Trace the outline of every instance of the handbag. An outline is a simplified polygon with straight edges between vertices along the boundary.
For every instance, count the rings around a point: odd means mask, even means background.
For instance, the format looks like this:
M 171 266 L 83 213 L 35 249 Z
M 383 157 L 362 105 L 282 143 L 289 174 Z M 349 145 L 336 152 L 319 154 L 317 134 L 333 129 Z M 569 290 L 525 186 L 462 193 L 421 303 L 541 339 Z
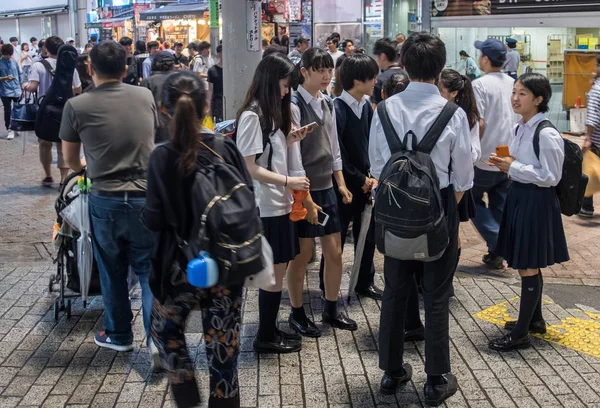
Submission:
M 24 92 L 21 97 L 12 107 L 10 124 L 9 129 L 15 131 L 19 132 L 30 131 L 34 131 L 35 127 L 36 116 L 38 109 L 37 93 L 30 93 Z

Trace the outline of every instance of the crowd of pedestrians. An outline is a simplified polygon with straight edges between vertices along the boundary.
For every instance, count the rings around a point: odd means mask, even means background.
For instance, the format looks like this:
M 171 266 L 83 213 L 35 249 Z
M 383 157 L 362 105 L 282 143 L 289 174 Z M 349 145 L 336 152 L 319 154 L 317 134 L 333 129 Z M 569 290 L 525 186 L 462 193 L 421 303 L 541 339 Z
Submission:
M 133 350 L 132 316 L 126 281 L 129 268 L 138 276 L 142 292 L 142 316 L 153 367 L 166 371 L 178 407 L 195 407 L 201 402 L 183 331 L 190 311 L 201 308 L 210 377 L 210 407 L 240 407 L 237 359 L 239 353 L 243 284 L 221 266 L 217 282 L 203 287 L 192 284 L 188 237 L 200 221 L 202 235 L 208 212 L 198 219 L 197 177 L 217 171 L 215 161 L 240 178 L 231 193 L 244 186 L 251 188 L 264 237 L 272 249 L 273 280 L 259 289 L 259 328 L 252 347 L 258 352 L 287 353 L 300 351 L 303 338 L 324 335 L 304 305 L 305 275 L 317 238 L 321 246 L 320 285 L 323 307 L 321 322 L 339 330 L 355 331 L 359 325 L 338 306 L 343 272 L 342 256 L 351 222 L 355 248 L 364 241 L 355 290 L 358 296 L 380 300 L 379 365 L 383 373 L 379 392 L 390 395 L 412 379 L 413 369 L 404 359 L 404 341 L 425 341 L 425 402 L 436 407 L 457 392 L 458 384 L 450 363 L 449 302 L 461 250 L 459 223 L 472 220 L 489 248 L 483 260 L 490 268 L 516 268 L 523 280 L 519 320 L 506 326 L 508 334 L 488 344 L 494 350 L 507 351 L 530 346 L 528 332 L 546 332 L 541 307 L 542 269 L 569 259 L 556 188 L 561 179 L 565 151 L 561 136 L 545 119 L 552 91 L 546 77 L 527 73 L 516 80 L 501 71 L 507 60 L 507 48 L 495 38 L 475 43 L 483 76 L 471 82 L 471 77 L 446 68 L 446 48 L 442 40 L 425 32 L 376 41 L 372 57 L 354 50 L 353 40 L 342 41 L 334 32 L 327 40 L 327 49 L 310 48 L 306 39 L 297 40 L 291 53 L 276 44 L 267 47 L 237 116 L 234 138 L 217 135 L 204 125 L 207 115 L 223 120 L 223 85 L 222 44 L 213 60 L 208 42 L 191 43 L 185 56 L 182 43 L 155 41 L 135 43 L 129 38 L 92 44 L 79 61 L 71 85 L 75 96 L 64 107 L 57 148 L 62 181 L 71 171 L 86 171 L 93 184 L 89 201 L 94 256 L 98 265 L 104 306 L 104 329 L 95 334 L 96 345 L 119 351 Z M 53 36 L 16 52 L 14 44 L 4 44 L 0 51 L 0 88 L 7 129 L 10 124 L 10 108 L 26 90 L 43 98 L 52 83 L 62 39 Z M 290 298 L 289 333 L 277 327 L 285 277 Z M 52 143 L 40 139 L 40 157 L 45 173 L 44 184 L 51 184 Z M 384 254 L 384 290 L 374 287 L 374 249 Z M 418 222 L 438 212 L 434 238 Z M 596 147 L 596 116 L 590 116 L 590 150 Z M 424 299 L 425 323 L 420 320 L 419 295 Z M 280 29 L 278 41 L 285 42 L 286 32 Z

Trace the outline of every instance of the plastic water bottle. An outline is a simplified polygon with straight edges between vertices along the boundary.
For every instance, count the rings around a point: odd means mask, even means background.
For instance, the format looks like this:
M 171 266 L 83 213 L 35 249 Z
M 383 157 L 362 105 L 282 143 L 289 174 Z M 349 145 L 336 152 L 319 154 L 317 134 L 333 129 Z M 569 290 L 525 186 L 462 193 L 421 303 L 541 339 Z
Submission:
M 187 266 L 187 272 L 188 282 L 195 287 L 204 288 L 212 287 L 218 283 L 219 273 L 218 266 L 215 260 L 205 251 L 201 251 L 198 257 L 190 261 Z

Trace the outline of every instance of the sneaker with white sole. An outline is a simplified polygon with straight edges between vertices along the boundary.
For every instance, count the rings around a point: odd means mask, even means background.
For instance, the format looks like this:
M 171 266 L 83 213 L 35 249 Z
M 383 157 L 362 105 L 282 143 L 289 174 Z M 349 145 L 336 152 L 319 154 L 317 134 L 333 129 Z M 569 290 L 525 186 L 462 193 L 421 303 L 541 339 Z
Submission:
M 155 344 L 154 345 L 153 339 L 150 338 L 148 344 L 148 348 L 150 353 L 151 361 L 151 370 L 154 371 L 158 371 L 162 369 L 162 364 L 161 364 L 159 351 Z
M 15 132 L 11 130 L 8 131 L 7 140 L 11 140 L 14 139 L 15 135 Z
M 117 351 L 123 352 L 132 351 L 134 347 L 132 343 L 128 344 L 118 344 L 113 342 L 110 337 L 103 331 L 101 331 L 96 333 L 94 341 L 95 341 L 95 344 L 101 347 L 108 348 Z

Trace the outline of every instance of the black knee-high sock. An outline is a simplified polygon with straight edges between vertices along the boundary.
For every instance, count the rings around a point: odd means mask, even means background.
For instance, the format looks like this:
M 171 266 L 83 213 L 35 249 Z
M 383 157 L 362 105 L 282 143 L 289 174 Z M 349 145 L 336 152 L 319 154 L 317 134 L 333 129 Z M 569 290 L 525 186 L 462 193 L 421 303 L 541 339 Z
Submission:
M 278 313 L 282 296 L 282 292 L 270 292 L 262 290 L 259 290 L 259 327 L 258 336 L 261 340 L 270 341 L 274 340 Z
M 413 282 L 407 304 L 405 323 L 405 331 L 413 330 L 418 328 L 422 326 L 420 315 L 417 284 L 415 278 L 413 278 Z
M 540 279 L 536 274 L 535 276 L 530 276 L 522 277 L 522 285 L 519 315 L 518 320 L 515 327 L 511 333 L 515 339 L 523 337 L 527 335 L 534 311 L 540 299 L 541 290 Z
M 324 311 L 328 313 L 330 317 L 336 318 L 337 316 L 337 301 L 332 301 L 326 300 L 324 306 Z
M 543 320 L 542 307 L 543 282 L 543 277 L 540 270 L 537 276 L 538 276 L 540 283 L 540 297 L 533 314 L 532 318 L 532 322 L 536 322 L 541 321 Z

